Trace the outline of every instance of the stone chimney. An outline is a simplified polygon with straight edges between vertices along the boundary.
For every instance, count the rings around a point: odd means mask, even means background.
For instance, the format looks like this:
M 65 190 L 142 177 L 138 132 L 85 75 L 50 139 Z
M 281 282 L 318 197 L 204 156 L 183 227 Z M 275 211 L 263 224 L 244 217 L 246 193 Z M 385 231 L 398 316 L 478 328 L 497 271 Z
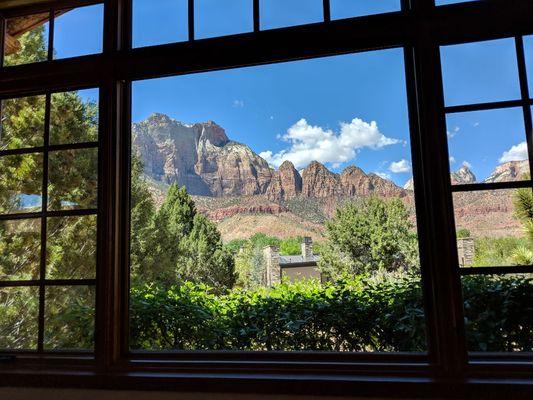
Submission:
M 459 262 L 460 267 L 471 267 L 474 261 L 475 249 L 474 239 L 469 237 L 470 238 L 461 238 L 457 239 L 457 246 L 458 250 Z
M 312 242 L 312 238 L 310 237 L 304 237 L 302 242 L 301 245 L 301 254 L 304 261 L 311 259 L 313 255 Z
M 263 249 L 263 253 L 266 267 L 266 286 L 272 286 L 281 282 L 281 271 L 280 262 L 279 249 L 275 246 L 267 246 Z

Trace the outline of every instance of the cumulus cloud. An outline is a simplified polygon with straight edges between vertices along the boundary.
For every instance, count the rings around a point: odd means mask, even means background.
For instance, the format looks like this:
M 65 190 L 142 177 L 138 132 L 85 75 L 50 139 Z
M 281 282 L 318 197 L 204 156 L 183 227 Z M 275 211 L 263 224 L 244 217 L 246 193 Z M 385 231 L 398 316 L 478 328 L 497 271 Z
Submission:
M 452 138 L 458 134 L 460 130 L 460 128 L 459 126 L 455 126 L 452 130 L 448 130 L 447 133 L 448 137 L 451 138 Z
M 406 173 L 411 171 L 411 163 L 407 160 L 403 159 L 401 160 L 396 162 L 392 162 L 388 168 L 391 172 L 396 173 Z
M 527 144 L 525 140 L 517 145 L 512 146 L 509 150 L 505 151 L 499 160 L 500 163 L 508 162 L 513 161 L 520 161 L 528 159 L 528 153 Z
M 468 169 L 472 168 L 472 165 L 467 161 L 463 161 L 462 166 L 465 167 L 470 168 Z
M 452 156 L 449 157 L 449 162 L 452 164 L 456 162 L 456 159 Z
M 232 107 L 235 108 L 244 108 L 245 104 L 244 100 L 239 100 L 237 99 L 232 102 Z
M 309 124 L 306 119 L 301 119 L 289 128 L 285 134 L 281 136 L 281 140 L 288 143 L 288 148 L 276 153 L 269 151 L 260 152 L 260 156 L 272 165 L 277 167 L 287 160 L 291 161 L 297 168 L 306 167 L 310 162 L 315 160 L 322 163 L 329 163 L 337 166 L 354 159 L 359 149 L 366 148 L 377 149 L 403 142 L 400 140 L 387 137 L 380 131 L 375 121 L 369 123 L 355 117 L 351 122 L 341 122 L 338 134 L 330 129 L 326 129 L 320 126 L 314 126 Z

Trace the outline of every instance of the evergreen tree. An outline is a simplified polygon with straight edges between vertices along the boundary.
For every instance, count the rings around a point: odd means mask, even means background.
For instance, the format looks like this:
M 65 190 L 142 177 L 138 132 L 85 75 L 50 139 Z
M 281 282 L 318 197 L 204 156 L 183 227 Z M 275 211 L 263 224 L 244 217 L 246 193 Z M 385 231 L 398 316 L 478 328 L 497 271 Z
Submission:
M 418 266 L 417 239 L 410 221 L 408 211 L 400 199 L 384 200 L 373 197 L 359 203 L 351 202 L 338 209 L 333 219 L 326 223 L 326 233 L 327 241 L 321 251 L 319 266 L 322 272 L 335 279 L 366 273 L 373 273 L 381 270 L 390 271 L 402 269 L 407 270 Z

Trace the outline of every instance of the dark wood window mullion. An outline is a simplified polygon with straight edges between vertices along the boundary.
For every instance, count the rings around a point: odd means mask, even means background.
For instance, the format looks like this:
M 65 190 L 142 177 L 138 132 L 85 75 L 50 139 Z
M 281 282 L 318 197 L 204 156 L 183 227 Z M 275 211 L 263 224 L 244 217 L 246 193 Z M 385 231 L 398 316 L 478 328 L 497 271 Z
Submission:
M 194 41 L 195 35 L 195 26 L 194 22 L 195 18 L 195 4 L 194 0 L 188 0 L 188 37 L 189 41 Z
M 44 334 L 45 294 L 46 264 L 47 252 L 46 248 L 47 244 L 47 219 L 48 197 L 48 183 L 49 139 L 50 125 L 51 103 L 51 94 L 47 92 L 45 100 L 45 121 L 43 142 L 44 142 L 43 159 L 42 202 L 41 233 L 40 273 L 39 278 L 39 304 L 38 337 L 38 351 L 43 353 L 44 347 Z
M 330 22 L 331 20 L 331 15 L 330 0 L 323 0 L 323 11 L 324 21 L 326 22 Z
M 515 40 L 517 55 L 518 68 L 520 83 L 521 94 L 523 102 L 523 108 L 525 129 L 528 152 L 530 171 L 530 173 L 533 173 L 533 125 L 531 107 L 529 104 L 530 98 L 528 82 L 527 68 L 525 59 L 523 37 L 518 35 Z
M 48 61 L 53 61 L 54 41 L 54 36 L 55 14 L 55 9 L 52 8 L 50 11 L 49 24 L 48 46 L 48 53 L 47 57 Z
M 259 32 L 260 30 L 260 0 L 253 0 L 253 28 L 254 32 Z

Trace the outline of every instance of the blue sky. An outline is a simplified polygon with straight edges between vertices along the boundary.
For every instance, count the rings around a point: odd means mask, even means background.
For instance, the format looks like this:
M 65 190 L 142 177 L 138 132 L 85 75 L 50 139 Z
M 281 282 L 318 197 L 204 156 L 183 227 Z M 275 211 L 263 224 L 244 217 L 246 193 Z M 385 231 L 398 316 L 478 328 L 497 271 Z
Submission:
M 186 123 L 213 120 L 225 128 L 230 139 L 245 143 L 275 166 L 285 159 L 291 159 L 300 169 L 313 157 L 339 172 L 348 165 L 356 164 L 368 172 L 375 172 L 388 177 L 401 186 L 411 177 L 408 121 L 402 49 L 392 49 L 358 54 L 136 82 L 133 95 L 133 120 L 137 122 L 158 111 Z M 520 94 L 513 38 L 488 42 L 444 47 L 441 51 L 446 105 L 454 105 L 518 99 Z M 455 170 L 464 164 L 469 165 L 480 181 L 485 179 L 500 162 L 525 158 L 525 138 L 523 117 L 519 108 L 491 111 L 451 114 L 447 115 L 447 123 L 451 170 Z M 187 40 L 187 0 L 158 0 L 158 7 L 153 7 L 153 0 L 134 0 L 134 47 Z M 56 20 L 55 58 L 101 52 L 102 6 L 91 6 L 72 11 Z M 195 21 L 197 39 L 252 31 L 252 0 L 228 0 L 222 3 L 218 0 L 196 0 Z M 262 29 L 266 29 L 322 21 L 322 0 L 270 0 L 261 2 Z M 399 10 L 399 0 L 365 1 L 331 0 L 332 19 Z M 531 91 L 533 94 L 533 37 L 527 37 L 525 41 Z M 439 5 L 460 2 L 444 0 Z

